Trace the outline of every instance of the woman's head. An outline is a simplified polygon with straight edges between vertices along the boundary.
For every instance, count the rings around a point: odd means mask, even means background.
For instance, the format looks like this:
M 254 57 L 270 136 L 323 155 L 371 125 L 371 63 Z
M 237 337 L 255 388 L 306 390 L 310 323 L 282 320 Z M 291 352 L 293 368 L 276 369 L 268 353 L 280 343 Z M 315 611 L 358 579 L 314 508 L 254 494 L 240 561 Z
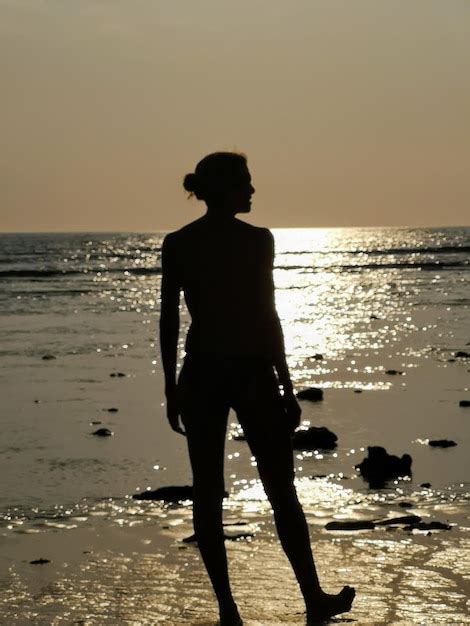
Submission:
M 207 155 L 197 165 L 194 173 L 187 174 L 184 179 L 183 186 L 191 195 L 195 195 L 197 199 L 205 201 L 208 207 L 214 210 L 233 213 L 242 212 L 249 212 L 251 207 L 251 197 L 255 190 L 251 184 L 251 177 L 248 169 L 246 155 L 230 152 L 217 152 Z

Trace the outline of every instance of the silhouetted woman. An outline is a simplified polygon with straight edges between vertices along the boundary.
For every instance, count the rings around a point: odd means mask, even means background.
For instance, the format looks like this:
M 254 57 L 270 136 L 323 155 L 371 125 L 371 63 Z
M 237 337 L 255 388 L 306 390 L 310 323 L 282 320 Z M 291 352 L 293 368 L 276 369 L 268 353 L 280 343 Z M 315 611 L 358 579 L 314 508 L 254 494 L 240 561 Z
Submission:
M 222 522 L 222 502 L 224 491 L 224 448 L 229 408 L 234 408 L 256 462 L 261 479 L 272 507 L 280 541 L 297 577 L 306 605 L 308 623 L 318 621 L 350 609 L 355 590 L 347 586 L 337 595 L 326 594 L 321 589 L 313 559 L 306 520 L 295 491 L 293 456 L 290 435 L 299 424 L 301 411 L 295 396 L 286 361 L 282 330 L 275 306 L 272 272 L 274 253 L 273 236 L 267 228 L 256 227 L 235 218 L 236 213 L 249 213 L 254 189 L 245 156 L 234 153 L 219 152 L 207 156 L 199 162 L 194 173 L 186 175 L 183 188 L 207 204 L 206 215 L 165 236 L 162 251 L 162 290 L 160 334 L 167 403 L 167 416 L 172 429 L 186 435 L 193 475 L 193 519 L 198 545 L 218 601 L 221 625 L 232 626 L 242 623 L 230 589 Z M 176 383 L 176 372 L 180 290 L 182 290 L 191 316 L 191 325 L 186 338 L 184 364 Z

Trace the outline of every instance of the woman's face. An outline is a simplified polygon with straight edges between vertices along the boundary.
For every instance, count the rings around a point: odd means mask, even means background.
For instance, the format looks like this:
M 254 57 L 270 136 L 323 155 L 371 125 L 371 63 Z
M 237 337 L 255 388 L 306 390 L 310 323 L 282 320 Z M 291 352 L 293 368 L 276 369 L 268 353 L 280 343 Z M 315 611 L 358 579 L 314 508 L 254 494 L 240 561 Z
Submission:
M 247 167 L 242 173 L 239 184 L 228 194 L 227 203 L 234 213 L 248 213 L 251 209 L 251 198 L 255 191 L 251 181 L 251 176 Z

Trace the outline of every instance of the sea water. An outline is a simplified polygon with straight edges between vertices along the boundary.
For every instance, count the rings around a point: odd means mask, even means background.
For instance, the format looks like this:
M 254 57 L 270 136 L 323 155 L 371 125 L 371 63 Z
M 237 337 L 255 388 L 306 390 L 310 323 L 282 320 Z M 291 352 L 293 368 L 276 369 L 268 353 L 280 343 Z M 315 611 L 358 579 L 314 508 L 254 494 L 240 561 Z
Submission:
M 455 353 L 470 352 L 470 228 L 380 228 L 274 229 L 276 252 L 274 271 L 277 308 L 282 322 L 289 364 L 295 387 L 320 386 L 326 394 L 322 403 L 303 402 L 303 426 L 327 426 L 339 435 L 337 450 L 296 453 L 296 468 L 300 497 L 309 512 L 326 507 L 332 515 L 362 503 L 413 496 L 420 505 L 447 506 L 446 518 L 467 519 L 470 512 L 469 479 L 470 409 L 459 408 L 459 400 L 470 399 L 470 359 Z M 162 371 L 157 335 L 163 233 L 0 234 L 0 483 L 0 525 L 4 535 L 29 527 L 44 533 L 56 527 L 76 527 L 94 513 L 125 524 L 150 510 L 137 509 L 131 494 L 169 484 L 189 484 L 191 479 L 184 438 L 170 431 L 165 418 Z M 256 473 L 256 464 L 244 442 L 228 440 L 225 481 L 233 507 L 266 515 L 266 504 Z M 413 457 L 413 477 L 387 485 L 387 490 L 370 490 L 353 467 L 367 454 L 367 445 L 382 445 L 395 454 L 410 453 Z M 453 438 L 458 446 L 444 450 L 428 448 L 428 438 Z M 182 302 L 179 356 L 183 356 L 183 342 L 190 320 Z M 102 438 L 92 434 L 98 428 L 107 427 L 114 435 Z M 231 415 L 231 434 L 236 433 L 235 416 Z

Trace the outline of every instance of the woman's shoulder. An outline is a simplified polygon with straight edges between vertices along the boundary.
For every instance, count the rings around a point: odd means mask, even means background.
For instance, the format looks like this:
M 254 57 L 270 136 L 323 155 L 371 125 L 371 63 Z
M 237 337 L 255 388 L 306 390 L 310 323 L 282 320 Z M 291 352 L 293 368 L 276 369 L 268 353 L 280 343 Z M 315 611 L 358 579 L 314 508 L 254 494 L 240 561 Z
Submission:
M 265 227 L 256 226 L 248 223 L 241 220 L 235 219 L 234 221 L 236 222 L 240 230 L 248 235 L 258 239 L 266 240 L 272 240 L 273 236 L 269 228 Z
M 163 245 L 169 246 L 176 245 L 180 242 L 195 234 L 201 229 L 200 219 L 199 219 L 187 224 L 176 230 L 166 233 L 163 240 Z

